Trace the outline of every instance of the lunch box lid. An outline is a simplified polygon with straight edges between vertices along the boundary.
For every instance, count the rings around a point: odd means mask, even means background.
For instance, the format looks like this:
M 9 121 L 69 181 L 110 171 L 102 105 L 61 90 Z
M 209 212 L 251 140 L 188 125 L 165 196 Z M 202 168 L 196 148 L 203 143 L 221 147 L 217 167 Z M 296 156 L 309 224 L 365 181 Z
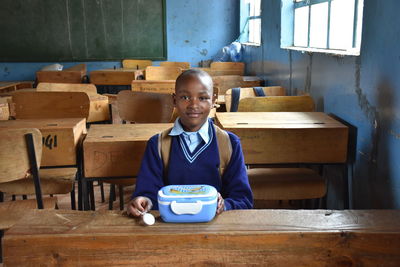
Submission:
M 203 185 L 171 185 L 163 187 L 158 191 L 158 200 L 164 202 L 175 200 L 178 201 L 188 201 L 192 200 L 211 201 L 216 199 L 217 195 L 217 191 L 214 186 L 207 185 Z

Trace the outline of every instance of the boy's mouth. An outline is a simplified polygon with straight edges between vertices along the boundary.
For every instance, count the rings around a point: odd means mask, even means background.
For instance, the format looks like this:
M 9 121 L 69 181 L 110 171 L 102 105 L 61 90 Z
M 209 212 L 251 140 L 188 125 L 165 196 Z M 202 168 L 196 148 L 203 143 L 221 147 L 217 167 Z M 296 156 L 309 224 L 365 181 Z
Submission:
M 190 118 L 197 118 L 201 116 L 201 113 L 198 113 L 193 112 L 189 113 L 186 113 L 186 115 Z

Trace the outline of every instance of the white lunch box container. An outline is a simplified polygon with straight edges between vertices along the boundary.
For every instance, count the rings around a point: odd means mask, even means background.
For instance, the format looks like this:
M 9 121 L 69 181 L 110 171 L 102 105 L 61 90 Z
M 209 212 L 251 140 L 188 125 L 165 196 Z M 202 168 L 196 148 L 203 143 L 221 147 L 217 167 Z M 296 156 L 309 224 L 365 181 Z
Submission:
M 195 222 L 207 222 L 213 219 L 216 212 L 218 195 L 217 191 L 213 186 L 205 185 L 170 185 L 162 188 L 158 191 L 158 199 L 159 211 L 162 219 L 166 222 L 184 223 Z

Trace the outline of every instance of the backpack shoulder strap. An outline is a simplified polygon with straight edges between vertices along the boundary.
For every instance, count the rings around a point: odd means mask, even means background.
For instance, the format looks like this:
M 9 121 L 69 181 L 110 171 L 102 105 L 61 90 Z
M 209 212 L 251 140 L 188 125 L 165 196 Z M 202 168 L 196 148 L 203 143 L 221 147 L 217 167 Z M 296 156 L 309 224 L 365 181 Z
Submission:
M 164 169 L 164 174 L 168 173 L 167 172 L 171 147 L 172 137 L 168 134 L 171 132 L 172 128 L 173 127 L 170 128 L 165 130 L 159 134 L 158 141 L 158 149 L 159 155 L 163 163 Z
M 214 124 L 217 139 L 219 156 L 220 160 L 220 165 L 219 170 L 220 176 L 221 178 L 223 174 L 230 161 L 232 152 L 232 146 L 228 133 L 224 130 L 215 125 Z

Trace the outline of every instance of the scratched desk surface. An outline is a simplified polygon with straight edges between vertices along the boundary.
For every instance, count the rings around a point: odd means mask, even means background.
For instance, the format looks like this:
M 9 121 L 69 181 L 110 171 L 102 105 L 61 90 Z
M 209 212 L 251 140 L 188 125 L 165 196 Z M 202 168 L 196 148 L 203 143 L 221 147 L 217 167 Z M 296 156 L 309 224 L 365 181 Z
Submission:
M 190 264 L 208 265 L 219 264 L 264 264 L 307 266 L 336 265 L 362 265 L 373 266 L 380 265 L 397 266 L 400 262 L 400 210 L 350 210 L 344 211 L 310 210 L 240 210 L 224 212 L 209 223 L 173 224 L 165 223 L 157 216 L 155 225 L 147 227 L 140 225 L 137 219 L 133 219 L 115 211 L 91 212 L 34 210 L 29 213 L 18 223 L 4 234 L 4 261 L 6 265 L 35 264 L 42 263 L 80 266 L 110 264 L 118 265 L 143 264 L 175 264 L 179 265 Z

